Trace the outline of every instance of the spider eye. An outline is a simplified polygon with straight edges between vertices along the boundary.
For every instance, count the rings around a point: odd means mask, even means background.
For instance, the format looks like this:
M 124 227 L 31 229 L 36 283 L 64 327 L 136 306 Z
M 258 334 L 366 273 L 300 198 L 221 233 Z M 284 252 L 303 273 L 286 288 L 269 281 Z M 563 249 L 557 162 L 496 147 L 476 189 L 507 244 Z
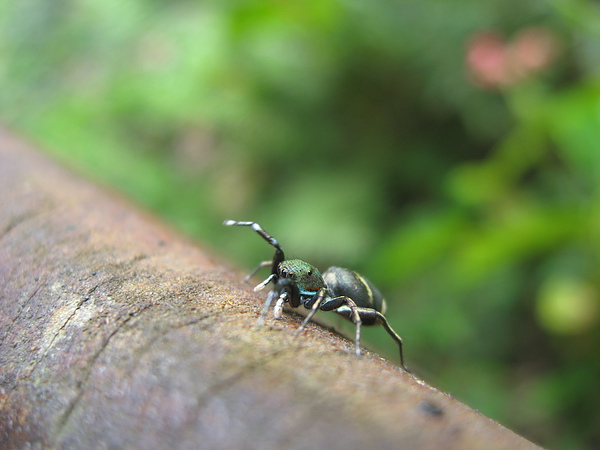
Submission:
M 309 276 L 312 276 L 313 272 L 312 269 L 310 269 L 307 271 L 307 275 Z
M 281 276 L 285 278 L 286 276 L 287 278 L 287 270 L 285 269 L 281 269 L 280 274 L 281 272 Z

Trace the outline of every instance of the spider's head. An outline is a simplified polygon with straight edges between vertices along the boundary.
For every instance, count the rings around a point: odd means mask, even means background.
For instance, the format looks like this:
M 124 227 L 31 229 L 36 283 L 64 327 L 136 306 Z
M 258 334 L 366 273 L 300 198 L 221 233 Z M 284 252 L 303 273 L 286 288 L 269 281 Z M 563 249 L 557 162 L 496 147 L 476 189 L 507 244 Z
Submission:
M 318 269 L 306 262 L 296 259 L 291 260 L 285 260 L 280 263 L 277 268 L 277 276 L 281 279 L 285 279 L 295 283 L 298 288 L 300 295 L 307 296 L 315 295 L 321 288 L 325 287 L 325 283 Z

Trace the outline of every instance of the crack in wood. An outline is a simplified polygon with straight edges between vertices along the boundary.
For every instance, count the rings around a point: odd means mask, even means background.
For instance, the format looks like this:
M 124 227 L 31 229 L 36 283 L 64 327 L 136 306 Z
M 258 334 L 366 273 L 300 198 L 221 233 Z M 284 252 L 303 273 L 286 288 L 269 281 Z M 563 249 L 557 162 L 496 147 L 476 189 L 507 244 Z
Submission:
M 73 311 L 69 316 L 53 335 L 46 347 L 42 355 L 37 358 L 32 366 L 27 373 L 26 378 L 30 378 L 37 368 L 39 364 L 47 355 L 50 350 L 53 346 L 59 335 L 65 330 L 67 326 L 76 314 L 86 302 L 90 299 L 92 294 L 101 286 L 105 284 L 105 282 L 102 282 L 89 289 L 87 293 L 83 297 L 83 299 L 79 301 Z
M 197 422 L 202 410 L 201 406 L 206 404 L 220 393 L 238 383 L 245 378 L 251 375 L 262 367 L 271 360 L 287 350 L 283 348 L 267 352 L 245 364 L 244 364 L 227 376 L 219 376 L 218 381 L 208 384 L 204 392 L 196 397 L 196 406 L 188 417 L 181 429 L 188 430 L 187 434 L 182 432 L 180 442 L 187 442 L 187 435 L 193 433 L 195 429 L 193 425 Z
M 41 212 L 37 210 L 33 210 L 24 213 L 16 217 L 7 224 L 0 234 L 0 239 L 3 239 L 7 235 L 14 229 L 23 223 L 34 217 L 41 214 Z
M 43 281 L 38 283 L 35 287 L 33 291 L 28 297 L 26 301 L 20 306 L 19 312 L 15 318 L 11 321 L 9 326 L 6 332 L 5 336 L 9 336 L 11 333 L 14 327 L 20 319 L 23 314 L 27 308 L 30 302 L 44 285 L 47 284 Z
M 152 307 L 155 305 L 149 303 L 137 311 L 131 312 L 125 317 L 105 339 L 97 350 L 92 356 L 86 365 L 81 378 L 77 383 L 77 387 L 78 391 L 75 397 L 68 404 L 65 411 L 58 422 L 56 437 L 56 441 L 59 441 L 68 422 L 73 412 L 86 391 L 86 387 L 95 365 L 98 360 L 110 343 L 113 337 L 127 325 L 130 320 Z
M 174 325 L 166 328 L 162 330 L 158 330 L 154 336 L 150 339 L 140 348 L 135 352 L 135 356 L 131 365 L 132 372 L 136 369 L 140 362 L 143 356 L 159 341 L 165 337 L 172 332 L 186 327 L 195 325 L 202 322 L 211 317 L 210 314 L 205 314 L 187 322 Z

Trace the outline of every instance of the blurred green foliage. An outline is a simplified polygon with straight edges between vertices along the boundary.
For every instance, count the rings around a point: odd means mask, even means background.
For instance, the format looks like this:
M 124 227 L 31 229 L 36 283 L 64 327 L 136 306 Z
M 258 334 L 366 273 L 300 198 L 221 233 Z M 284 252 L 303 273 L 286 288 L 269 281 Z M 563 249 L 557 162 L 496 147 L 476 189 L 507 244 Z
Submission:
M 258 221 L 281 241 L 288 253 L 325 267 L 332 263 L 358 269 L 387 292 L 390 321 L 405 341 L 407 363 L 432 383 L 540 444 L 557 448 L 600 447 L 600 269 L 600 8 L 597 2 L 581 0 L 402 0 L 382 2 L 361 0 L 252 1 L 68 0 L 0 1 L 0 120 L 38 142 L 66 164 L 122 191 L 249 268 L 272 253 L 254 234 L 219 226 L 224 218 Z M 381 329 L 369 332 L 372 347 L 394 358 L 394 344 Z

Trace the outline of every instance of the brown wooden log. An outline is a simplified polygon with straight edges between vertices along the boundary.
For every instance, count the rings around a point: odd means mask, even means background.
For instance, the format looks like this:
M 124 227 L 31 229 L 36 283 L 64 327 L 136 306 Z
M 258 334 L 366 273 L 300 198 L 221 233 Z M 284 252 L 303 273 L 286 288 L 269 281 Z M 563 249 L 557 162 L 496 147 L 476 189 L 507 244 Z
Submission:
M 116 196 L 90 184 L 56 165 L 10 134 L 0 131 L 0 448 L 163 448 L 271 449 L 280 448 L 455 448 L 459 449 L 538 448 L 526 440 L 368 351 L 360 360 L 354 356 L 352 343 L 314 324 L 298 340 L 291 337 L 300 322 L 287 314 L 281 321 L 268 320 L 262 329 L 253 329 L 263 300 L 239 281 L 242 275 L 202 248 L 184 238 Z

